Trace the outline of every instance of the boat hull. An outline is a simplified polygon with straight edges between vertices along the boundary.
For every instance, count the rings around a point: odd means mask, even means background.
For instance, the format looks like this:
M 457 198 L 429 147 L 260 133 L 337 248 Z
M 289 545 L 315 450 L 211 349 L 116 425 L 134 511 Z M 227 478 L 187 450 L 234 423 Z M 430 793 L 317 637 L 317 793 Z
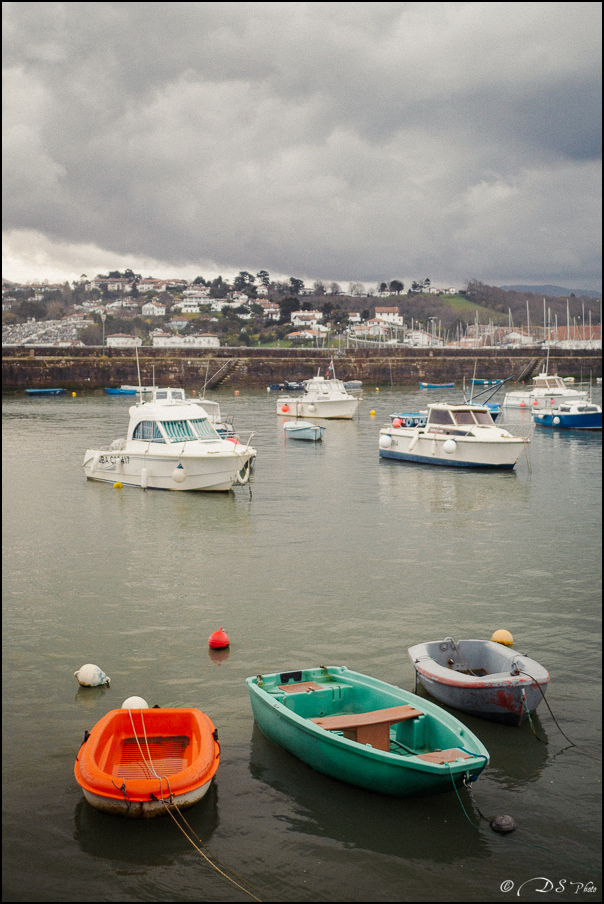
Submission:
M 598 431 L 602 430 L 602 412 L 590 413 L 564 414 L 554 410 L 550 412 L 534 414 L 534 423 L 539 426 L 566 429 L 577 429 Z
M 283 428 L 288 438 L 292 439 L 315 442 L 321 440 L 326 427 L 305 422 L 289 421 L 283 423 Z
M 544 699 L 550 677 L 547 671 L 535 661 L 513 650 L 492 642 L 474 640 L 460 641 L 456 644 L 448 640 L 417 645 L 409 648 L 409 655 L 414 665 L 418 679 L 427 692 L 441 703 L 480 718 L 515 726 L 522 724 Z M 497 671 L 475 676 L 458 670 L 467 663 L 474 672 L 484 671 L 482 665 Z M 449 667 L 448 662 L 456 663 Z
M 87 479 L 110 483 L 121 482 L 123 486 L 176 491 L 229 491 L 235 484 L 247 482 L 256 450 L 242 447 L 240 452 L 219 452 L 201 457 L 187 456 L 186 451 L 177 458 L 148 453 L 140 453 L 128 451 L 87 450 L 84 459 L 84 471 Z
M 361 400 L 357 398 L 326 400 L 302 401 L 297 399 L 282 397 L 277 404 L 277 414 L 288 418 L 309 417 L 323 419 L 352 419 L 356 413 Z
M 420 389 L 433 389 L 454 388 L 454 382 L 445 383 L 441 384 L 434 384 L 430 383 L 420 382 L 419 385 Z
M 56 396 L 65 395 L 66 390 L 62 388 L 51 388 L 47 389 L 43 388 L 39 389 L 31 388 L 33 389 L 25 389 L 26 393 L 30 396 Z
M 341 666 L 304 670 L 297 673 L 302 681 L 320 682 L 326 685 L 311 698 L 306 694 L 281 694 L 273 689 L 283 675 L 262 676 L 262 687 L 258 687 L 258 678 L 247 679 L 254 718 L 262 732 L 272 741 L 316 770 L 333 778 L 374 792 L 397 797 L 418 796 L 453 791 L 453 785 L 478 776 L 488 761 L 488 752 L 472 733 L 448 713 L 444 713 L 435 705 L 399 688 L 351 671 Z M 316 705 L 316 715 L 331 714 L 335 710 L 358 712 L 349 701 L 354 698 L 354 688 L 360 688 L 365 699 L 383 706 L 409 704 L 422 710 L 420 717 L 403 723 L 405 734 L 397 734 L 396 727 L 392 729 L 392 748 L 398 743 L 396 738 L 402 738 L 410 748 L 402 753 L 382 750 L 326 730 L 293 711 L 293 707 L 301 711 Z M 443 750 L 452 744 L 470 755 L 447 763 L 435 763 L 421 759 L 419 753 L 425 750 L 425 739 L 421 732 L 434 732 L 435 749 Z M 271 691 L 262 690 L 272 683 Z
M 383 428 L 380 432 L 379 455 L 383 458 L 427 464 L 452 467 L 513 469 L 525 445 L 525 440 L 520 437 L 503 437 L 494 442 L 489 442 L 485 435 L 485 441 L 472 436 L 452 436 L 445 434 L 425 433 L 422 428 Z
M 182 795 L 173 795 L 171 800 L 130 801 L 107 798 L 82 788 L 84 795 L 88 803 L 96 809 L 107 814 L 131 818 L 148 819 L 166 815 L 168 810 L 187 809 L 193 806 L 203 798 L 211 786 L 211 780 L 198 788 Z

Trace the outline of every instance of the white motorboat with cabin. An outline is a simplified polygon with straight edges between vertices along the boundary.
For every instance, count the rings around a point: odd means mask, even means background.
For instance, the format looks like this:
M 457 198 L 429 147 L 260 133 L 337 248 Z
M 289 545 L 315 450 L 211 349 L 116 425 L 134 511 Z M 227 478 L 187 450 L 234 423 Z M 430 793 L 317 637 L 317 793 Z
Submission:
M 277 403 L 277 415 L 291 417 L 334 419 L 353 419 L 361 400 L 360 396 L 347 391 L 343 382 L 335 378 L 330 379 L 321 376 L 317 376 L 305 382 L 305 389 L 303 394 L 297 397 L 281 396 Z
M 530 441 L 527 437 L 516 436 L 495 425 L 490 412 L 486 406 L 467 404 L 453 405 L 446 403 L 428 404 L 428 415 L 426 424 L 417 423 L 413 427 L 393 424 L 381 428 L 379 438 L 379 457 L 430 464 L 461 467 L 513 468 L 522 452 Z
M 244 484 L 248 480 L 257 451 L 250 444 L 253 433 L 245 446 L 232 438 L 227 441 L 220 436 L 200 403 L 184 398 L 184 390 L 178 389 L 155 390 L 152 399 L 138 403 L 129 408 L 130 418 L 127 437 L 114 440 L 108 448 L 87 449 L 83 464 L 87 479 L 153 489 L 213 491 L 228 491 L 235 483 Z
M 547 410 L 558 407 L 561 402 L 568 402 L 585 400 L 588 395 L 587 391 L 578 390 L 567 384 L 560 376 L 547 374 L 547 372 L 543 372 L 534 378 L 532 387 L 527 390 L 515 390 L 506 393 L 502 405 L 506 408 L 526 408 L 532 410 Z

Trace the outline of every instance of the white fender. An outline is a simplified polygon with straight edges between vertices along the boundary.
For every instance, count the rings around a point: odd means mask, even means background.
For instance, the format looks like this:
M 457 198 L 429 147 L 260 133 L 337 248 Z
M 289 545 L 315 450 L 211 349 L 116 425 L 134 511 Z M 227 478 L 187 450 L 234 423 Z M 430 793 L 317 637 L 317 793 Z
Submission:
M 148 471 L 146 467 L 141 468 L 141 488 L 146 489 L 148 486 Z
M 180 463 L 173 471 L 171 476 L 174 481 L 178 483 L 182 483 L 186 479 L 187 475 L 185 470 Z
M 452 454 L 456 451 L 457 447 L 456 441 L 452 439 L 447 439 L 443 445 L 443 451 L 448 454 Z
M 250 475 L 250 465 L 249 460 L 244 463 L 240 471 L 237 472 L 236 478 L 238 485 L 244 485 L 248 482 Z
M 413 435 L 409 444 L 408 450 L 409 452 L 413 450 L 419 439 L 419 430 L 417 430 Z
M 392 444 L 392 437 L 388 434 L 382 434 L 379 439 L 379 447 L 383 449 L 389 449 Z
M 94 472 L 97 470 L 99 464 L 100 458 L 100 454 L 96 453 L 93 458 L 92 461 L 91 467 L 91 471 Z

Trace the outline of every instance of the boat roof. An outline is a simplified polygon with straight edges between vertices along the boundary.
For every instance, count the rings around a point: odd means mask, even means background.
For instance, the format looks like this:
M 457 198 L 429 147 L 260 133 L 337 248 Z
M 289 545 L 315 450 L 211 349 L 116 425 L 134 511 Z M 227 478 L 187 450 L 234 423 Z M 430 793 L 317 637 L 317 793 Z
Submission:
M 427 409 L 443 409 L 451 411 L 486 411 L 490 413 L 489 407 L 485 404 L 464 403 L 454 404 L 443 402 L 436 402 L 427 404 Z

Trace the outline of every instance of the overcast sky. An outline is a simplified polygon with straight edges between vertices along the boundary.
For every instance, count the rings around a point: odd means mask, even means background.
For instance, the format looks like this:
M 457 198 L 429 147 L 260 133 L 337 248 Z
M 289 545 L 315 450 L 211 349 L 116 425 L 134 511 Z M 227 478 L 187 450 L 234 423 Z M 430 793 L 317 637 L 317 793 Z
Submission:
M 4 89 L 3 178 L 4 277 L 11 279 L 66 279 L 129 267 L 148 276 L 233 276 L 241 270 L 349 283 L 430 278 L 435 285 L 461 287 L 472 277 L 491 284 L 546 283 L 589 289 L 601 289 L 600 175 L 601 165 L 601 3 L 511 3 L 284 3 L 8 2 L 3 4 Z

